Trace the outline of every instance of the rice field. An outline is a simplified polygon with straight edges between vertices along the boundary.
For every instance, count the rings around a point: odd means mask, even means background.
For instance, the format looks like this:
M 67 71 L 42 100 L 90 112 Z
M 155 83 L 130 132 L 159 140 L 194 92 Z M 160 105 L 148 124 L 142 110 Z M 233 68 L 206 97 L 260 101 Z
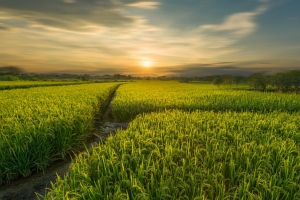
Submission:
M 243 90 L 235 90 L 228 87 L 217 87 L 212 85 L 204 84 L 180 83 L 173 81 L 146 81 L 142 82 L 137 82 L 123 85 L 118 89 L 117 94 L 112 103 L 112 109 L 113 115 L 116 121 L 129 121 L 134 119 L 138 114 L 147 112 L 162 111 L 166 109 L 177 109 L 189 111 L 197 110 L 208 111 L 233 111 L 242 112 L 246 111 L 263 113 L 275 111 L 282 111 L 291 113 L 300 111 L 300 96 L 295 94 L 267 93 Z
M 131 122 L 130 127 L 124 131 L 119 131 L 116 135 L 109 138 L 106 143 L 95 148 L 90 152 L 78 156 L 71 166 L 69 174 L 63 178 L 58 179 L 45 199 L 83 199 L 87 200 L 96 199 L 207 199 L 215 200 L 232 199 L 300 199 L 300 134 L 299 113 L 292 114 L 275 112 L 264 114 L 245 112 L 240 113 L 232 112 L 217 113 L 210 111 L 203 111 L 187 112 L 174 110 L 157 113 L 144 114 L 139 116 Z
M 300 199 L 300 95 L 248 91 L 195 83 L 181 83 L 173 81 L 140 81 L 123 84 L 119 87 L 115 97 L 111 104 L 111 114 L 116 122 L 130 122 L 128 129 L 119 131 L 91 150 L 80 154 L 72 161 L 69 172 L 63 177 L 58 177 L 45 196 L 39 195 L 39 199 L 80 199 L 84 200 L 113 199 L 239 199 L 281 200 Z M 68 152 L 80 147 L 90 130 L 96 113 L 117 85 L 116 83 L 105 83 L 69 86 L 34 88 L 19 90 L 0 91 L 0 166 L 1 184 L 22 176 L 28 176 L 35 170 L 43 170 L 55 160 L 65 158 Z
M 71 85 L 84 84 L 81 82 L 61 82 L 57 81 L 53 82 L 39 81 L 0 81 L 0 90 L 5 90 L 21 88 L 41 87 L 46 86 L 58 86 L 67 85 Z
M 103 105 L 109 96 L 118 85 L 114 83 L 103 83 L 101 84 L 90 84 L 70 86 L 52 87 L 6 90 L 0 92 L 0 176 L 0 185 L 20 177 L 27 177 L 34 171 L 44 171 L 54 160 L 64 159 L 68 153 L 83 145 L 84 141 L 92 127 L 95 115 Z

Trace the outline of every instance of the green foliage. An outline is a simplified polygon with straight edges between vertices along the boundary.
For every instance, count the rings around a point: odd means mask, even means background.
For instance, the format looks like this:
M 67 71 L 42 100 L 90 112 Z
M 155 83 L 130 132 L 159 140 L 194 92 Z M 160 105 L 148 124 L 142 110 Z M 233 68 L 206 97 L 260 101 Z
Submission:
M 4 76 L 0 76 L 0 81 L 15 81 L 19 80 L 19 78 L 15 76 L 9 75 L 2 75 Z
M 183 83 L 187 83 L 191 81 L 191 79 L 186 77 L 182 77 L 184 78 L 181 78 L 179 82 Z
M 274 89 L 278 92 L 288 92 L 295 91 L 297 95 L 300 85 L 300 70 L 291 70 L 293 71 L 279 72 L 273 75 L 266 76 L 262 74 L 258 73 L 254 74 L 248 78 L 248 82 L 250 86 L 254 88 L 254 90 L 266 90 L 268 84 L 269 84 L 276 88 Z
M 300 70 L 291 70 L 293 71 L 281 72 L 276 74 L 271 77 L 272 86 L 273 84 L 276 88 L 276 91 L 279 92 L 286 92 L 294 90 L 297 94 L 300 86 Z
M 1 75 L 0 78 L 0 90 L 16 89 L 21 88 L 28 88 L 37 87 L 54 86 L 72 85 L 85 84 L 81 82 L 75 82 L 77 81 L 71 82 L 53 81 L 54 82 L 36 81 L 11 81 L 9 82 L 5 81 L 1 81 Z
M 294 70 L 292 71 L 287 72 L 291 75 L 290 76 L 291 82 L 294 87 L 294 88 L 297 94 L 299 92 L 300 82 L 300 70 Z
M 82 81 L 89 81 L 90 79 L 90 75 L 84 74 L 86 75 L 80 76 L 78 76 L 78 79 Z
M 266 89 L 268 82 L 266 76 L 260 73 L 255 73 L 257 74 L 254 74 L 248 78 L 248 82 L 250 86 L 254 88 L 254 90 L 266 90 Z
M 274 81 L 272 81 L 276 88 L 276 91 L 281 91 L 285 92 L 290 90 L 292 86 L 292 82 L 290 78 L 291 78 L 289 73 L 285 73 L 281 72 L 283 73 L 278 73 L 273 76 L 272 79 Z
M 300 199 L 300 174 L 299 119 L 300 113 L 291 114 L 274 112 L 270 114 L 259 114 L 247 112 L 241 113 L 230 112 L 222 113 L 196 111 L 191 113 L 174 110 L 161 113 L 153 113 L 137 117 L 130 125 L 127 131 L 118 131 L 116 136 L 111 136 L 103 145 L 96 147 L 90 152 L 80 155 L 73 161 L 68 175 L 63 178 L 59 178 L 45 198 L 46 199 L 81 199 L 85 200 L 112 199 L 214 199 L 218 200 L 229 199 L 266 199 L 270 200 L 285 199 Z
M 54 160 L 64 159 L 69 152 L 81 147 L 93 124 L 95 115 L 103 105 L 116 86 L 116 83 L 104 83 L 102 84 L 91 84 L 71 86 L 32 88 L 24 90 L 15 89 L 7 91 L 0 91 L 0 163 L 0 185 L 6 182 L 8 182 L 21 176 L 26 177 L 36 170 L 45 170 Z
M 243 82 L 243 80 L 244 82 L 246 78 L 242 76 L 234 76 L 233 79 L 233 83 L 237 85 L 237 86 Z
M 228 76 L 230 75 L 224 77 L 224 82 L 225 84 L 229 84 L 230 86 L 231 87 L 233 83 L 234 79 L 234 77 L 232 76 Z
M 17 77 L 21 80 L 28 81 L 42 81 L 42 78 L 38 76 L 36 76 L 26 75 L 28 76 L 25 75 Z
M 118 132 L 104 143 L 94 148 L 89 152 L 78 155 L 72 162 L 69 173 L 64 178 L 58 177 L 45 199 L 198 199 L 300 199 L 300 133 L 300 96 L 295 94 L 267 93 L 251 91 L 239 91 L 223 87 L 194 83 L 180 83 L 172 81 L 139 81 L 125 84 L 120 87 L 112 104 L 112 114 L 117 121 L 129 121 L 134 119 L 127 130 Z M 118 83 L 109 84 L 91 84 L 71 86 L 35 88 L 23 90 L 0 91 L 0 184 L 7 182 L 20 176 L 28 176 L 35 170 L 43 170 L 55 160 L 64 158 L 71 151 L 75 150 L 81 146 L 93 123 L 94 115 Z M 292 85 L 289 90 L 296 89 L 298 78 L 297 70 L 289 74 Z M 264 78 L 266 84 L 273 76 L 254 75 L 256 79 Z M 257 89 L 264 89 L 260 85 Z
M 243 112 L 241 111 L 263 112 L 282 111 L 293 112 L 300 111 L 300 96 L 293 94 L 261 93 L 253 91 L 239 91 L 226 88 L 219 88 L 206 84 L 187 84 L 170 81 L 171 82 L 155 81 L 139 81 L 122 85 L 118 90 L 115 98 L 112 103 L 112 114 L 117 121 L 130 121 L 137 115 L 144 112 L 148 112 L 161 111 L 165 109 L 200 110 L 229 111 L 228 110 Z
M 214 77 L 213 84 L 218 86 L 219 88 L 220 86 L 224 81 L 222 77 L 216 77 L 215 79 Z

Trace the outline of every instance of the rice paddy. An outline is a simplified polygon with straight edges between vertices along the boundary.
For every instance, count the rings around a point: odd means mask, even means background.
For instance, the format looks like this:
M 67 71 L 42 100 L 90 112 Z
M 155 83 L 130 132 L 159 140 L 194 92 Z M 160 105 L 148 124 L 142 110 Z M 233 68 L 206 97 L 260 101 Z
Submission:
M 39 199 L 98 199 L 259 199 L 300 199 L 300 96 L 295 94 L 271 93 L 232 89 L 228 87 L 217 87 L 212 85 L 192 83 L 180 83 L 173 81 L 140 81 L 124 84 L 119 87 L 111 104 L 111 115 L 116 122 L 130 122 L 128 129 L 119 131 L 89 151 L 77 155 L 71 164 L 69 172 L 63 177 L 57 177 L 46 195 L 39 195 Z M 43 170 L 55 160 L 64 158 L 68 152 L 83 146 L 83 141 L 91 128 L 96 113 L 112 91 L 117 87 L 114 83 L 35 88 L 23 90 L 1 91 L 0 100 L 1 120 L 0 149 L 1 147 L 0 170 L 2 184 L 17 177 L 30 175 L 33 169 Z
M 0 90 L 16 89 L 21 88 L 41 87 L 46 86 L 54 86 L 71 85 L 84 84 L 84 82 L 61 82 L 57 81 L 53 82 L 39 81 L 0 81 Z
M 147 112 L 162 111 L 166 109 L 177 109 L 189 111 L 197 110 L 208 111 L 233 111 L 242 112 L 246 111 L 263 113 L 275 111 L 282 111 L 291 113 L 300 111 L 300 96 L 295 94 L 288 94 L 259 92 L 243 90 L 237 90 L 226 87 L 221 87 L 219 88 L 213 85 L 203 84 L 181 83 L 169 81 L 165 82 L 157 81 L 145 81 L 128 84 L 124 84 L 118 89 L 117 94 L 112 103 L 112 111 L 114 116 L 117 121 L 129 121 L 135 118 L 139 114 Z
M 239 113 L 234 112 L 216 113 L 209 111 L 196 111 L 191 113 L 175 110 L 158 113 L 143 114 L 137 117 L 126 131 L 119 131 L 116 135 L 109 138 L 106 143 L 95 148 L 91 152 L 81 155 L 72 163 L 69 174 L 62 179 L 58 179 L 45 199 L 181 199 L 296 199 L 300 198 L 300 150 L 299 146 L 300 136 L 299 113 L 291 114 L 284 113 L 260 114 L 247 112 Z
M 21 176 L 26 177 L 36 170 L 45 170 L 53 161 L 65 158 L 67 154 L 82 145 L 93 124 L 95 115 L 116 87 L 116 83 L 105 83 L 101 84 L 92 84 L 71 86 L 32 88 L 24 90 L 17 89 L 13 90 L 0 91 L 0 121 L 0 181 L 0 185 L 15 179 Z

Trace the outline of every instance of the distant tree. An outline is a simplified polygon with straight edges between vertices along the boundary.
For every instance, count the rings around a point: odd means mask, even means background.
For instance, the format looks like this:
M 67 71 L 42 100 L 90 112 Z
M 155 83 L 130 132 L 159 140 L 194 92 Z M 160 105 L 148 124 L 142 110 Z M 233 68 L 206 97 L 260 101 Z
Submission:
M 282 80 L 282 73 L 278 73 L 274 74 L 271 78 L 271 85 L 272 85 L 276 88 L 276 92 L 278 92 L 282 91 L 282 83 L 283 85 Z
M 119 79 L 121 78 L 121 74 L 116 74 L 115 73 L 114 78 Z
M 237 85 L 235 86 L 237 86 L 242 83 L 245 79 L 245 77 L 241 76 L 234 76 L 233 79 L 233 83 Z
M 219 76 L 217 77 L 215 77 L 213 81 L 213 84 L 218 86 L 219 88 L 220 86 L 223 82 L 223 78 Z
M 16 81 L 20 79 L 16 76 L 10 75 L 4 75 L 0 76 L 0 81 Z
M 288 72 L 289 74 L 289 76 L 291 80 L 291 82 L 294 87 L 296 94 L 298 94 L 300 85 L 300 70 L 293 70 Z
M 276 87 L 276 91 L 278 92 L 283 91 L 281 92 L 286 92 L 291 90 L 293 85 L 293 74 L 290 72 L 279 72 L 272 76 L 271 75 L 270 81 L 272 84 L 272 85 Z
M 190 82 L 190 78 L 184 77 L 182 77 L 179 82 L 183 83 L 187 83 Z
M 85 74 L 82 76 L 80 76 L 80 80 L 85 81 L 89 81 L 90 79 L 90 75 Z
M 293 86 L 292 82 L 291 78 L 292 78 L 290 74 L 291 73 L 286 72 L 284 74 L 283 72 L 282 80 L 283 92 L 286 92 L 291 90 L 292 88 L 292 84 Z
M 2 66 L 4 67 L 0 67 L 0 75 L 18 75 L 22 73 L 24 71 L 20 68 L 15 66 Z
M 264 75 L 260 73 L 256 73 L 252 75 L 248 78 L 248 82 L 250 86 L 254 88 L 255 92 L 257 90 L 265 90 L 267 86 L 267 79 L 265 75 L 264 77 Z
M 225 84 L 229 84 L 230 86 L 231 87 L 233 83 L 233 76 L 227 75 L 229 76 L 225 76 L 224 78 L 224 82 Z

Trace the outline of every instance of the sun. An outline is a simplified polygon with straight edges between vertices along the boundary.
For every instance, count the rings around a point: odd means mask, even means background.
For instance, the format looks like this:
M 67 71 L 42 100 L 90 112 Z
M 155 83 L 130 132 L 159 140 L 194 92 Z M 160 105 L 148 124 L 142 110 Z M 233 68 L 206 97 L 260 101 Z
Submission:
M 140 61 L 140 65 L 143 67 L 148 68 L 152 67 L 154 64 L 153 60 L 146 58 L 148 59 L 143 59 Z

